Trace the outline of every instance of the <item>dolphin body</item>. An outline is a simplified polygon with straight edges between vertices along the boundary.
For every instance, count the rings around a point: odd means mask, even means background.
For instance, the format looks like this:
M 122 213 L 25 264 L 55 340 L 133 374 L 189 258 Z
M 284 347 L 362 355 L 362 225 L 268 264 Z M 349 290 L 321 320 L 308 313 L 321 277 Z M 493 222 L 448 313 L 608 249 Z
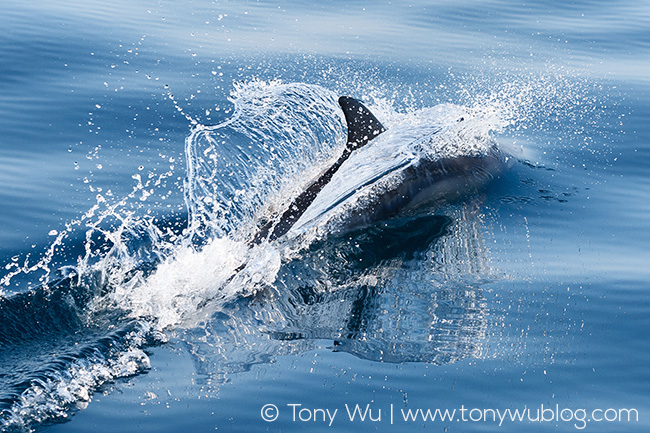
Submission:
M 360 229 L 389 219 L 416 216 L 445 203 L 449 203 L 476 192 L 500 174 L 507 160 L 484 128 L 479 128 L 464 108 L 450 104 L 443 104 L 418 114 L 422 121 L 397 126 L 388 131 L 363 103 L 351 97 L 341 96 L 338 101 L 345 116 L 348 132 L 346 147 L 339 159 L 301 193 L 278 218 L 272 219 L 262 226 L 249 243 L 251 246 L 266 241 L 273 241 L 284 236 L 291 238 L 304 233 L 320 221 L 328 219 L 335 208 L 349 206 L 344 222 L 333 231 Z

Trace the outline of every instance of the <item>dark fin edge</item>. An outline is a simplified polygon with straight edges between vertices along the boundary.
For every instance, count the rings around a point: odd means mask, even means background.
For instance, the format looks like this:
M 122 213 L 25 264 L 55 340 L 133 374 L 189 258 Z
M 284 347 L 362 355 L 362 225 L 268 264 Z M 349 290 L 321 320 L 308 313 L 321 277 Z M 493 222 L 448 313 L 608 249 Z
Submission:
M 359 148 L 365 145 L 378 135 L 385 131 L 384 127 L 381 123 L 368 109 L 365 105 L 358 100 L 354 98 L 346 96 L 341 96 L 338 101 L 344 113 L 348 128 L 348 138 L 346 146 L 351 151 Z

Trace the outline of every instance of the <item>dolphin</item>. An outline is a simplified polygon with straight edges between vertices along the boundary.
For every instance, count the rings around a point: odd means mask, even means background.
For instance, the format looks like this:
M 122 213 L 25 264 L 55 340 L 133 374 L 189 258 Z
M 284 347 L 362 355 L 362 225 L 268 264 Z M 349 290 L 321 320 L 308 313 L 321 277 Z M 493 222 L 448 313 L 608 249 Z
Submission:
M 347 143 L 340 157 L 302 192 L 279 216 L 270 220 L 260 228 L 249 243 L 251 246 L 285 237 L 294 237 L 308 230 L 320 221 L 327 219 L 334 209 L 349 206 L 344 225 L 338 231 L 358 229 L 398 217 L 416 216 L 438 205 L 451 202 L 476 192 L 501 173 L 506 160 L 485 129 L 471 123 L 471 115 L 461 107 L 450 104 L 443 104 L 418 115 L 425 121 L 420 123 L 399 125 L 388 131 L 377 118 L 360 100 L 347 96 L 341 96 L 338 101 L 347 122 Z

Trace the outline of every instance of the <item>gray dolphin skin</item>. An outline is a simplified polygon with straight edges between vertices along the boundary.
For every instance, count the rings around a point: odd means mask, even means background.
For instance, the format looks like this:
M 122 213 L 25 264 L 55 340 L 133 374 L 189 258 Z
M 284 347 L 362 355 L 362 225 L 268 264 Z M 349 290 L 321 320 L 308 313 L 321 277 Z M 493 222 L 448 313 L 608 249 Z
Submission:
M 503 161 L 496 152 L 483 156 L 464 156 L 440 160 L 433 162 L 427 161 L 415 167 L 406 168 L 402 182 L 395 188 L 385 192 L 381 196 L 366 205 L 362 212 L 356 212 L 348 217 L 345 224 L 346 230 L 357 229 L 395 218 L 418 216 L 445 204 L 460 200 L 476 193 L 490 181 L 500 173 L 503 168 Z
M 501 172 L 504 165 L 504 158 L 493 142 L 487 152 L 461 154 L 452 157 L 422 158 L 415 163 L 406 162 L 402 165 L 395 165 L 387 172 L 383 172 L 356 184 L 355 188 L 330 203 L 328 209 L 339 205 L 360 190 L 399 171 L 399 180 L 370 199 L 365 201 L 362 208 L 356 210 L 346 217 L 345 230 L 362 228 L 390 218 L 414 216 L 431 209 L 440 204 L 454 201 L 476 192 Z M 365 151 L 358 151 L 386 130 L 378 120 L 360 101 L 343 95 L 338 100 L 347 121 L 348 137 L 345 150 L 338 160 L 292 202 L 281 216 L 266 223 L 257 233 L 249 244 L 255 245 L 265 241 L 273 241 L 283 236 L 295 227 L 299 230 L 313 217 L 308 210 L 332 180 L 339 169 L 354 153 Z M 445 128 L 440 127 L 429 132 L 423 140 L 430 140 Z M 453 123 L 465 122 L 464 117 L 458 117 Z

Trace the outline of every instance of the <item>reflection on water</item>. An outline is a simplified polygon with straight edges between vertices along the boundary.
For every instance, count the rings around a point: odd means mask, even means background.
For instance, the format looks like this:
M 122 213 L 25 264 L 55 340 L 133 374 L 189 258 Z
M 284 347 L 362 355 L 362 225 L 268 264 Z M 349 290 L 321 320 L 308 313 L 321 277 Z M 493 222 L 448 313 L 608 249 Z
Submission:
M 385 375 L 423 404 L 474 402 L 480 408 L 497 397 L 504 407 L 522 402 L 613 407 L 624 403 L 647 410 L 648 378 L 647 214 L 648 118 L 648 2 L 426 2 L 288 2 L 82 2 L 5 2 L 0 15 L 0 89 L 0 147 L 0 249 L 4 298 L 0 300 L 0 431 L 6 421 L 29 428 L 67 418 L 104 383 L 148 370 L 147 345 L 160 341 L 150 323 L 182 327 L 200 304 L 203 322 L 169 332 L 192 351 L 198 369 L 210 380 L 313 348 L 334 364 L 363 359 L 347 370 L 368 379 L 368 390 L 382 399 Z M 237 268 L 246 257 L 228 243 L 199 255 L 181 240 L 188 216 L 195 235 L 191 246 L 203 246 L 214 233 L 240 240 L 285 204 L 341 149 L 344 130 L 334 95 L 356 96 L 376 107 L 382 122 L 394 123 L 422 108 L 449 102 L 511 113 L 498 144 L 508 139 L 525 164 L 488 194 L 484 209 L 469 202 L 428 216 L 324 240 L 276 260 L 256 261 L 266 278 L 236 280 L 226 304 L 215 306 L 228 267 Z M 314 111 L 305 110 L 299 94 L 285 94 L 285 106 L 270 104 L 262 112 L 254 109 L 222 129 L 205 126 L 194 138 L 190 207 L 183 206 L 183 144 L 189 127 L 226 122 L 236 104 L 227 97 L 234 83 L 254 79 L 318 84 L 332 91 L 315 99 Z M 217 403 L 202 412 L 187 407 L 169 424 L 169 406 L 152 416 L 136 397 L 124 405 L 114 406 L 103 397 L 89 409 L 111 417 L 105 430 L 184 430 L 191 418 L 201 432 L 225 425 L 211 416 Z M 300 388 L 291 398 L 308 399 L 322 379 L 338 386 L 330 396 L 339 405 L 349 397 L 342 378 L 328 371 L 312 381 L 297 370 Z M 79 265 L 77 271 L 98 284 L 67 285 L 65 278 L 43 289 L 37 281 L 63 265 Z M 237 415 L 232 402 L 247 402 L 259 394 L 259 387 L 237 386 L 218 404 L 225 420 Z M 175 366 L 168 380 L 152 384 L 151 392 L 176 400 L 183 368 Z M 231 95 L 241 103 L 265 100 L 281 87 L 260 85 Z M 268 370 L 276 383 L 306 356 L 287 357 Z M 100 431 L 102 422 L 80 416 L 60 430 Z M 494 216 L 495 231 L 486 227 L 484 215 Z M 127 409 L 147 417 L 131 422 Z M 494 282 L 494 267 L 508 276 Z M 410 363 L 399 368 L 374 361 Z M 153 374 L 129 382 L 144 384 Z M 444 391 L 455 382 L 455 397 Z M 165 361 L 152 357 L 154 370 Z
M 480 204 L 469 202 L 455 204 L 458 194 L 414 207 L 403 217 L 343 232 L 343 220 L 368 212 L 357 196 L 382 198 L 381 181 L 360 187 L 354 183 L 360 165 L 341 176 L 341 188 L 350 190 L 349 204 L 326 206 L 317 213 L 323 219 L 301 235 L 249 247 L 243 241 L 258 222 L 284 207 L 344 142 L 342 115 L 333 91 L 310 85 L 254 82 L 237 88 L 233 118 L 215 127 L 196 125 L 186 142 L 188 170 L 185 182 L 188 219 L 159 220 L 152 216 L 140 217 L 129 206 L 165 189 L 162 182 L 171 172 L 155 176 L 134 175 L 137 185 L 127 197 L 113 202 L 100 194 L 88 213 L 56 234 L 48 253 L 33 265 L 13 263 L 3 281 L 41 269 L 47 273 L 56 266 L 56 252 L 79 254 L 76 266 L 63 267 L 55 279 L 0 302 L 0 348 L 14 348 L 16 342 L 25 345 L 13 358 L 0 358 L 4 367 L 14 372 L 0 377 L 0 386 L 8 390 L 2 397 L 0 412 L 4 426 L 27 426 L 66 417 L 72 405 L 89 400 L 93 391 L 108 381 L 146 371 L 150 363 L 144 347 L 165 341 L 166 333 L 179 333 L 206 377 L 217 377 L 271 361 L 280 354 L 304 353 L 318 340 L 329 341 L 333 351 L 350 353 L 359 358 L 392 363 L 417 362 L 445 364 L 480 355 L 488 320 L 480 283 L 490 275 L 482 236 Z M 396 155 L 409 151 L 433 162 L 464 156 L 493 142 L 484 139 L 493 122 L 457 122 L 457 112 L 448 105 L 401 115 L 402 130 L 380 147 L 389 155 L 382 165 L 373 153 L 365 153 L 367 176 L 381 180 Z M 451 120 L 453 128 L 431 134 L 430 125 Z M 56 343 L 51 349 L 38 343 L 48 339 Z M 16 330 L 14 323 L 39 324 Z M 470 139 L 458 141 L 458 132 L 467 132 Z M 72 242 L 86 228 L 85 241 Z M 394 176 L 388 182 L 411 179 Z M 456 174 L 446 162 L 445 172 Z
M 253 297 L 238 300 L 217 313 L 200 326 L 184 331 L 187 335 L 183 339 L 193 355 L 199 373 L 218 382 L 228 374 L 248 370 L 255 364 L 272 362 L 278 356 L 300 353 L 311 350 L 322 340 L 330 341 L 330 350 L 346 352 L 363 359 L 390 363 L 421 362 L 447 364 L 466 358 L 482 357 L 482 345 L 488 325 L 486 303 L 480 286 L 491 274 L 482 235 L 481 213 L 477 203 L 466 203 L 435 214 L 382 224 L 340 238 L 324 241 L 282 266 L 275 284 Z

